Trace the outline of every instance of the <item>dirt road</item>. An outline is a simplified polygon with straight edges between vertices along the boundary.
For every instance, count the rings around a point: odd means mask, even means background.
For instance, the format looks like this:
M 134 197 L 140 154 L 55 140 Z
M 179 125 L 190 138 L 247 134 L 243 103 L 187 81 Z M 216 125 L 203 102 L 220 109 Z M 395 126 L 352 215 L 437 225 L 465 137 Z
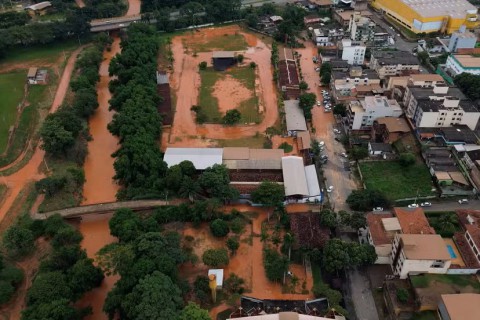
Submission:
M 212 52 L 199 52 L 196 57 L 186 52 L 182 41 L 190 35 L 175 37 L 172 41 L 172 51 L 174 55 L 174 71 L 171 77 L 171 85 L 177 96 L 175 117 L 168 144 L 178 146 L 186 140 L 195 145 L 195 138 L 201 145 L 205 145 L 205 139 L 235 139 L 253 136 L 258 132 L 263 133 L 267 127 L 274 125 L 278 117 L 277 99 L 276 90 L 270 60 L 271 53 L 266 44 L 256 37 L 249 34 L 242 33 L 240 27 L 236 26 L 222 27 L 220 32 L 231 33 L 237 32 L 242 34 L 250 47 L 244 53 L 246 63 L 254 61 L 257 65 L 258 80 L 260 84 L 259 89 L 260 104 L 265 110 L 262 123 L 257 125 L 228 127 L 216 124 L 196 125 L 193 112 L 189 110 L 191 106 L 197 104 L 200 84 L 200 77 L 198 73 L 198 64 L 202 61 L 211 61 Z M 212 29 L 201 29 L 200 32 L 205 33 L 213 32 Z M 215 28 L 215 32 L 219 33 L 219 28 Z
M 89 121 L 89 128 L 92 139 L 88 144 L 88 154 L 85 161 L 84 168 L 86 181 L 83 188 L 83 194 L 84 200 L 81 205 L 110 202 L 117 200 L 115 196 L 119 186 L 114 182 L 113 177 L 115 173 L 113 165 L 115 159 L 110 155 L 118 149 L 118 139 L 108 131 L 107 126 L 112 119 L 114 112 L 109 111 L 109 101 L 112 97 L 108 87 L 111 78 L 108 73 L 109 64 L 111 60 L 120 50 L 120 38 L 116 37 L 113 42 L 110 51 L 105 50 L 99 72 L 100 76 L 100 80 L 97 86 L 97 90 L 99 107 Z
M 140 13 L 141 9 L 141 0 L 128 0 L 128 4 L 129 6 L 127 11 L 126 16 L 132 15 L 136 15 Z
M 0 177 L 0 181 L 9 187 L 4 200 L 0 208 L 0 219 L 1 221 L 12 205 L 14 201 L 28 181 L 37 180 L 41 179 L 44 176 L 37 171 L 44 158 L 44 151 L 37 147 L 30 161 L 21 169 L 12 175 Z M 55 97 L 49 112 L 54 112 L 62 103 L 66 93 L 75 63 L 77 56 L 83 48 L 83 46 L 74 51 L 68 60 L 57 89 Z

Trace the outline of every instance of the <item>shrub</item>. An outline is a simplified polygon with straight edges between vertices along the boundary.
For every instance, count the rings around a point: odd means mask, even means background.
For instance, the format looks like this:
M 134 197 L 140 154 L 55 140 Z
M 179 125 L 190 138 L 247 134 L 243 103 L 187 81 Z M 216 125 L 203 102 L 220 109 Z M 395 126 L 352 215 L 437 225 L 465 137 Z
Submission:
M 250 68 L 255 69 L 257 65 L 256 64 L 255 62 L 251 62 L 250 64 Z
M 240 63 L 242 63 L 244 59 L 244 56 L 241 54 L 240 53 L 237 57 L 237 61 Z
M 292 151 L 293 149 L 293 147 L 286 142 L 282 142 L 284 143 L 280 144 L 278 149 L 283 149 L 285 153 L 288 153 Z
M 232 238 L 228 238 L 226 244 L 228 248 L 232 254 L 233 255 L 235 254 L 238 249 L 240 245 L 239 241 L 237 237 L 230 237 Z
M 215 237 L 225 237 L 229 232 L 230 231 L 228 225 L 224 220 L 220 219 L 216 219 L 210 223 L 210 229 L 212 233 Z
M 203 61 L 199 63 L 199 69 L 201 70 L 205 70 L 207 67 L 207 62 L 205 61 Z
M 415 162 L 415 155 L 411 153 L 402 153 L 401 155 L 400 153 L 399 161 L 402 166 L 407 167 L 408 167 L 414 164 Z
M 202 256 L 202 260 L 205 265 L 212 267 L 218 267 L 228 265 L 229 261 L 228 253 L 226 249 L 220 248 L 222 249 L 209 249 L 204 252 Z
M 409 299 L 409 294 L 407 290 L 403 288 L 397 288 L 396 291 L 396 296 L 399 301 L 403 303 L 407 303 Z

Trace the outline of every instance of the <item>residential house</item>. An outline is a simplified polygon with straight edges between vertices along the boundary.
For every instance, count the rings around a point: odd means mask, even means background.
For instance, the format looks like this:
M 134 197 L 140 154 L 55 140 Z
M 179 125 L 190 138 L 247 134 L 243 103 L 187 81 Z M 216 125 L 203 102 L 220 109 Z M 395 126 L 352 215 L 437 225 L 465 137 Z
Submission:
M 376 70 L 381 80 L 391 76 L 400 75 L 405 72 L 410 74 L 413 73 L 418 73 L 420 67 L 418 59 L 409 52 L 403 51 L 373 51 L 371 57 L 370 64 L 370 68 Z
M 339 43 L 339 50 L 343 52 L 341 56 L 342 60 L 346 60 L 349 64 L 354 65 L 363 65 L 365 56 L 366 47 L 364 43 L 359 41 L 353 41 L 350 39 L 342 39 Z
M 46 70 L 39 70 L 38 68 L 32 67 L 33 68 L 29 68 L 27 75 L 27 80 L 28 84 L 47 84 L 48 78 L 48 71 Z
M 401 228 L 397 218 L 390 213 L 380 212 L 371 212 L 366 215 L 367 225 L 367 239 L 370 244 L 375 247 L 375 249 L 377 256 L 376 264 L 390 264 L 390 256 L 392 249 L 392 243 L 396 233 L 401 232 Z
M 368 0 L 351 0 L 351 2 L 350 7 L 356 11 L 368 11 Z
M 337 9 L 333 11 L 333 19 L 339 23 L 343 28 L 348 28 L 350 24 L 350 21 L 354 12 L 353 10 Z M 354 10 L 358 12 L 359 12 L 362 16 L 367 17 L 371 16 L 373 14 L 367 9 L 363 9 L 365 10 Z
M 312 3 L 315 4 L 317 8 L 322 9 L 329 9 L 334 6 L 334 1 L 332 0 L 308 0 Z
M 420 140 L 424 142 L 428 141 L 429 146 L 439 146 L 443 147 L 464 145 L 465 146 L 473 145 L 477 145 L 480 141 L 478 136 L 468 126 L 464 125 L 455 125 L 451 127 L 417 128 L 414 130 Z
M 398 207 L 394 207 L 393 211 L 399 222 L 402 230 L 402 233 L 407 234 L 435 234 L 435 230 L 431 227 L 426 217 L 422 208 L 406 209 Z
M 321 18 L 320 16 L 315 14 L 311 14 L 304 17 L 304 24 L 307 25 L 313 24 L 317 24 L 321 22 Z
M 409 275 L 413 275 L 426 273 L 437 274 L 446 274 L 449 267 L 450 267 L 452 258 L 445 243 L 440 235 L 432 234 L 396 234 L 392 245 L 391 262 L 392 272 L 401 279 L 406 279 Z
M 441 300 L 438 305 L 438 314 L 441 320 L 478 320 L 480 313 L 480 294 L 470 293 L 463 293 L 459 294 L 441 294 Z
M 460 166 L 465 170 L 471 184 L 476 189 L 476 193 L 480 193 L 480 145 L 454 145 L 454 153 L 457 157 L 465 165 Z
M 480 210 L 457 210 L 456 213 L 457 216 L 463 231 L 455 234 L 454 239 L 461 254 L 466 264 L 472 269 L 480 270 Z
M 350 66 L 347 61 L 339 59 L 329 60 L 332 70 L 332 72 L 338 71 L 341 72 L 348 72 Z
M 51 2 L 49 1 L 44 1 L 25 7 L 25 9 L 30 16 L 38 16 L 45 15 L 52 6 Z
M 480 116 L 480 112 L 476 104 L 466 98 L 459 88 L 442 85 L 436 85 L 432 87 L 414 86 L 408 85 L 402 102 L 406 109 L 406 113 L 416 127 L 449 127 L 460 124 L 467 125 L 470 129 L 474 130 L 479 122 Z
M 453 54 L 448 57 L 445 66 L 446 73 L 453 77 L 463 73 L 468 73 L 476 75 L 480 75 L 480 57 L 472 55 L 465 55 Z
M 349 72 L 333 71 L 331 79 L 331 87 L 333 96 L 337 102 L 355 99 L 357 96 L 357 88 L 364 86 L 370 86 L 374 90 L 381 90 L 379 77 L 374 70 L 367 69 L 363 69 L 359 66 L 350 66 Z
M 317 46 L 321 47 L 330 46 L 335 46 L 335 43 L 330 41 L 330 38 L 327 30 L 327 32 L 323 31 L 325 30 L 318 29 L 314 29 L 312 34 L 313 40 L 313 41 L 316 45 Z
M 368 152 L 370 156 L 383 156 L 394 153 L 391 145 L 387 143 L 383 143 L 369 142 L 368 145 Z
M 414 86 L 427 87 L 433 87 L 437 85 L 445 85 L 444 79 L 438 74 L 412 74 L 407 76 L 400 76 L 390 77 L 387 85 L 387 89 L 401 88 L 405 91 L 408 85 Z
M 307 127 L 305 118 L 303 110 L 299 106 L 299 100 L 284 100 L 284 108 L 285 112 L 286 122 L 287 131 L 289 136 L 296 136 L 298 132 L 307 131 Z
M 357 41 L 361 41 L 367 43 L 373 43 L 375 35 L 375 31 L 376 25 L 372 20 L 367 17 L 361 16 L 360 12 L 354 11 L 350 20 L 349 26 L 348 30 L 350 31 L 350 39 Z
M 407 134 L 411 132 L 407 122 L 404 118 L 388 117 L 384 117 L 382 118 L 378 118 L 373 122 L 372 129 L 372 134 L 371 134 L 373 141 L 377 142 L 388 143 L 393 143 Z
M 422 40 L 418 40 L 417 51 L 418 52 L 427 52 L 429 56 L 437 56 L 440 54 L 445 52 L 445 48 L 443 43 L 437 38 L 427 41 L 423 39 Z
M 376 118 L 391 117 L 399 117 L 404 113 L 396 100 L 390 100 L 383 96 L 375 95 L 377 96 L 368 96 L 359 101 L 356 100 L 349 103 L 347 110 L 346 124 L 349 130 L 358 130 L 368 128 L 369 130 Z
M 338 60 L 339 58 L 339 53 L 337 48 L 336 46 L 334 47 L 323 47 L 321 48 L 319 56 L 322 63 L 329 62 L 332 60 Z

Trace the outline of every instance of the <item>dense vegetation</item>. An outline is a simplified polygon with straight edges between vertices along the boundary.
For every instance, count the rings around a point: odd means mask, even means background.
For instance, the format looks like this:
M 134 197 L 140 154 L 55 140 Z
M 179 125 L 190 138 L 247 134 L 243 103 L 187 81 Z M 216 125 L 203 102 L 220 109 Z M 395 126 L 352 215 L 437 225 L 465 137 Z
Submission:
M 178 319 L 179 315 L 183 317 L 198 308 L 187 305 L 183 312 L 184 298 L 190 291 L 189 283 L 178 277 L 178 265 L 189 260 L 190 255 L 181 249 L 181 236 L 176 232 L 171 231 L 161 232 L 162 219 L 157 215 L 143 218 L 128 209 L 121 209 L 116 212 L 110 222 L 111 234 L 119 238 L 119 242 L 108 245 L 99 252 L 100 265 L 110 274 L 119 274 L 121 278 L 109 293 L 105 302 L 104 310 L 112 320 L 117 313 L 122 319 Z M 204 312 L 197 312 L 204 315 Z
M 480 99 L 480 90 L 478 89 L 480 86 L 480 75 L 475 75 L 468 73 L 462 73 L 454 78 L 454 82 L 456 86 L 457 86 L 464 92 L 467 97 L 474 101 Z
M 68 224 L 58 215 L 54 215 L 45 220 L 32 221 L 28 216 L 20 219 L 6 231 L 3 240 L 3 244 L 7 254 L 14 258 L 18 258 L 36 250 L 34 242 L 36 238 L 43 237 L 48 240 L 51 246 L 50 253 L 41 263 L 37 274 L 27 294 L 26 302 L 27 306 L 22 315 L 22 320 L 45 319 L 57 320 L 66 319 L 80 319 L 90 312 L 89 308 L 77 310 L 74 306 L 74 302 L 79 300 L 84 293 L 100 285 L 103 279 L 103 272 L 92 264 L 93 260 L 88 258 L 85 251 L 80 246 L 82 235 L 76 229 Z M 18 271 L 10 270 L 10 275 L 15 277 L 10 278 L 11 283 L 18 283 L 22 278 Z M 0 281 L 4 273 L 0 272 Z
M 24 275 L 22 270 L 17 268 L 10 264 L 5 261 L 2 255 L 0 255 L 0 305 L 1 305 L 9 301 L 12 297 L 14 293 L 17 286 L 22 282 Z

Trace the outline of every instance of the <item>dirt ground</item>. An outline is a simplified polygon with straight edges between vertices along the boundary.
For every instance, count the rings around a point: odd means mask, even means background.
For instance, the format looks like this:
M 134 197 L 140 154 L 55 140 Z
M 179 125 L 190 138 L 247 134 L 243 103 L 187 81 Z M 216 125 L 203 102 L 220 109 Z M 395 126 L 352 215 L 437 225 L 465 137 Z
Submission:
M 115 159 L 110 155 L 118 149 L 118 138 L 114 136 L 108 131 L 107 126 L 112 119 L 114 112 L 109 110 L 109 102 L 111 95 L 108 86 L 111 79 L 108 73 L 109 64 L 111 60 L 120 50 L 120 38 L 115 37 L 110 51 L 105 50 L 99 72 L 100 76 L 100 80 L 97 86 L 97 90 L 99 107 L 89 121 L 89 128 L 92 139 L 88 144 L 88 154 L 85 161 L 84 168 L 86 181 L 83 188 L 83 205 L 116 201 L 115 195 L 119 188 L 112 178 L 115 174 L 113 164 Z
M 173 37 L 171 47 L 174 57 L 174 72 L 169 76 L 172 89 L 176 96 L 176 110 L 172 127 L 168 138 L 161 141 L 167 140 L 167 146 L 180 146 L 199 147 L 212 145 L 210 139 L 236 139 L 253 136 L 258 132 L 263 133 L 267 127 L 274 125 L 278 117 L 277 96 L 270 60 L 270 50 L 267 45 L 255 36 L 241 31 L 240 27 L 235 25 L 225 27 L 200 29 L 197 33 Z M 263 121 L 257 125 L 226 127 L 216 124 L 197 125 L 195 122 L 194 113 L 190 110 L 191 106 L 197 104 L 200 79 L 198 72 L 198 64 L 202 61 L 211 61 L 212 52 L 199 52 L 195 57 L 185 49 L 183 44 L 185 40 L 206 42 L 210 39 L 223 34 L 237 32 L 243 36 L 250 47 L 244 52 L 245 60 L 257 63 L 259 84 L 258 88 L 259 104 L 264 107 Z
M 140 13 L 141 7 L 141 0 L 128 0 L 128 4 L 129 6 L 127 11 L 126 16 L 132 15 L 136 15 Z
M 299 155 L 299 153 L 296 141 L 294 137 L 293 137 L 272 136 L 272 148 L 274 149 L 278 149 L 281 144 L 285 142 L 292 146 L 293 148 L 291 152 L 287 153 L 285 153 L 285 156 L 290 155 L 295 156 Z
M 213 95 L 216 99 L 217 97 L 219 110 L 223 115 L 228 111 L 239 107 L 242 102 L 247 100 L 253 96 L 253 93 L 248 89 L 238 80 L 229 75 L 228 75 L 223 79 L 221 79 L 216 82 L 213 91 Z

